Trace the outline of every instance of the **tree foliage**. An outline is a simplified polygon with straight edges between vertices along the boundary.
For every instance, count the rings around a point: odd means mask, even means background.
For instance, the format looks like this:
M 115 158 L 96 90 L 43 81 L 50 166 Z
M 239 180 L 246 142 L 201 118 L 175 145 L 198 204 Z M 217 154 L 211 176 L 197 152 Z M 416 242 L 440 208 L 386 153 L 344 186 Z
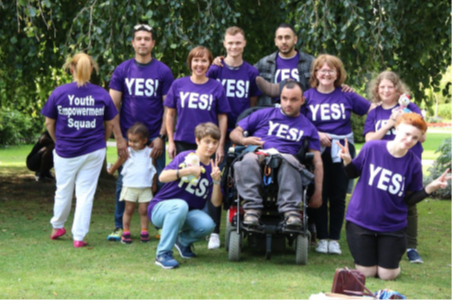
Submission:
M 308 0 L 304 1 L 286 0 L 273 1 L 265 0 L 234 1 L 218 0 L 145 0 L 125 1 L 115 0 L 26 0 L 0 1 L 0 107 L 16 109 L 35 117 L 54 87 L 71 79 L 61 69 L 66 57 L 79 51 L 85 51 L 94 57 L 100 65 L 100 74 L 92 80 L 106 88 L 112 72 L 119 63 L 133 56 L 133 50 L 130 44 L 133 24 L 148 23 L 156 29 L 157 46 L 154 51 L 155 56 L 170 66 L 175 76 L 182 76 L 188 72 L 185 61 L 189 50 L 199 44 L 209 47 L 215 55 L 225 54 L 221 42 L 226 28 L 235 24 L 245 30 L 248 43 L 244 58 L 251 63 L 276 50 L 273 40 L 275 27 L 281 22 L 294 23 L 299 37 L 299 46 L 303 51 L 316 55 L 327 52 L 338 56 L 343 60 L 349 75 L 348 83 L 362 85 L 375 73 L 388 69 L 398 72 L 412 90 L 418 103 L 424 99 L 424 89 L 429 86 L 438 91 L 442 73 L 450 63 L 450 2 L 413 0 L 401 1 L 375 0 L 366 1 L 350 0 L 331 1 L 327 0 Z

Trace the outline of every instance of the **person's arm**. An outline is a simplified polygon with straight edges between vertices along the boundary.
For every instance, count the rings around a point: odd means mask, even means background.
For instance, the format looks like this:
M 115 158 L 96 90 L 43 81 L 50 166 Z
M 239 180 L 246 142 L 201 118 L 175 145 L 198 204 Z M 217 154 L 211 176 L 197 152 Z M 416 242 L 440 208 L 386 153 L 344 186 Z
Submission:
M 46 127 L 51 137 L 56 144 L 55 132 L 56 120 L 57 119 L 51 119 L 53 118 L 46 117 L 45 120 Z
M 176 156 L 176 148 L 174 140 L 174 122 L 176 114 L 176 109 L 167 107 L 166 112 L 166 116 L 165 120 L 166 124 L 166 128 L 168 139 L 168 156 L 171 160 L 172 159 Z M 161 183 L 163 181 L 159 179 Z
M 154 196 L 157 191 L 157 171 L 154 175 L 153 180 L 152 189 L 153 195 L 154 193 Z M 152 163 L 155 169 L 157 166 L 156 167 L 156 162 L 153 158 Z
M 159 181 L 163 183 L 171 182 L 173 181 L 180 180 L 181 177 L 191 175 L 196 176 L 194 177 L 199 178 L 201 174 L 202 166 L 191 166 L 181 169 L 172 170 L 174 169 L 163 170 L 159 177 Z
M 221 206 L 223 199 L 223 195 L 221 191 L 221 171 L 218 166 L 218 162 L 214 162 L 211 158 L 211 163 L 212 171 L 211 176 L 213 183 L 213 188 L 211 198 L 211 203 L 216 207 L 217 207 Z
M 149 147 L 153 148 L 152 152 L 151 153 L 151 158 L 154 160 L 161 156 L 165 151 L 165 140 L 161 136 L 165 136 L 166 134 L 166 123 L 165 121 L 166 117 L 167 107 L 163 105 L 164 110 L 163 114 L 162 123 L 159 133 L 160 136 L 156 138 L 151 142 Z M 162 98 L 164 102 L 164 100 L 166 96 L 165 94 Z
M 216 161 L 220 163 L 221 163 L 224 157 L 224 146 L 226 138 L 227 130 L 227 114 L 218 114 L 218 118 L 220 133 L 221 133 L 220 138 L 219 145 L 216 152 Z
M 230 134 L 230 138 L 234 143 L 239 144 L 246 146 L 251 145 L 263 146 L 264 142 L 260 139 L 262 138 L 252 136 L 248 137 L 244 137 L 243 132 L 244 134 L 244 130 L 239 126 L 237 126 Z
M 117 161 L 109 168 L 111 169 L 107 169 L 107 172 L 112 175 L 113 175 L 118 168 L 124 164 L 125 160 L 124 158 L 120 157 L 118 157 Z
M 314 167 L 314 174 L 315 190 L 309 202 L 309 207 L 315 208 L 319 208 L 322 204 L 322 200 L 323 180 L 323 162 L 320 153 L 320 151 L 310 149 L 309 151 L 313 153 L 314 153 L 313 163 Z
M 407 205 L 413 205 L 423 200 L 428 197 L 434 192 L 440 188 L 444 189 L 447 185 L 447 180 L 451 180 L 451 175 L 447 176 L 449 172 L 448 168 L 440 177 L 434 180 L 422 189 L 420 191 L 414 192 L 407 191 L 404 200 Z
M 123 136 L 121 131 L 120 124 L 120 116 L 119 112 L 121 107 L 122 97 L 122 92 L 112 89 L 110 89 L 109 92 L 110 96 L 112 99 L 118 111 L 118 113 L 113 120 L 113 134 L 114 134 L 117 146 L 117 151 L 118 155 L 127 159 L 129 156 L 128 150 L 128 146 L 127 142 Z
M 372 132 L 370 132 L 366 133 L 365 138 L 366 142 L 370 141 L 371 140 L 382 140 L 389 130 L 390 130 L 395 126 L 397 119 L 401 114 L 400 110 L 393 112 L 385 125 L 382 126 L 379 130 Z
M 319 133 L 319 138 L 320 142 L 323 147 L 331 147 L 331 140 L 332 140 L 330 136 L 327 133 L 321 132 L 319 130 L 318 135 Z

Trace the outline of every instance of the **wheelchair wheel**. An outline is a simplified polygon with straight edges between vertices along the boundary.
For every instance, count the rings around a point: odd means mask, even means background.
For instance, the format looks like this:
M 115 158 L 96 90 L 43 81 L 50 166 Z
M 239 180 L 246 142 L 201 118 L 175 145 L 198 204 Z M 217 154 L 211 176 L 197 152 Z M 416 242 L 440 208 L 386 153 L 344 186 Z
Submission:
M 229 210 L 227 210 L 226 218 L 226 222 L 225 239 L 225 247 L 226 251 L 229 251 L 229 245 L 230 235 L 231 231 L 235 230 L 235 229 L 231 224 L 229 221 Z
M 230 233 L 229 244 L 229 260 L 232 261 L 238 261 L 240 260 L 241 246 L 241 234 L 240 234 L 235 231 L 231 231 Z
M 308 236 L 306 236 L 298 235 L 296 241 L 295 248 L 296 256 L 295 263 L 299 265 L 306 265 L 307 263 L 308 258 L 309 240 Z

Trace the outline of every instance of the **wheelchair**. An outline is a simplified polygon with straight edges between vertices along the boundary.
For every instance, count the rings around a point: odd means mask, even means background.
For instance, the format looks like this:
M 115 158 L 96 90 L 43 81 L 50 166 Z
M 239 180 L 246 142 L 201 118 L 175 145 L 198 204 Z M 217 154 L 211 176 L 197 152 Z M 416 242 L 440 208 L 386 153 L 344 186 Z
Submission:
M 263 178 L 260 191 L 263 201 L 263 206 L 259 226 L 248 226 L 243 224 L 244 212 L 242 205 L 243 198 L 238 193 L 234 180 L 234 171 L 233 164 L 248 152 L 254 152 L 253 146 L 246 147 L 242 146 L 231 147 L 227 153 L 222 185 L 224 193 L 224 209 L 227 210 L 226 219 L 225 245 L 230 261 L 239 261 L 244 247 L 244 241 L 247 240 L 252 249 L 259 250 L 265 249 L 265 256 L 267 260 L 271 260 L 272 250 L 283 251 L 287 242 L 290 247 L 295 246 L 295 264 L 306 265 L 308 260 L 308 253 L 311 235 L 308 229 L 308 219 L 306 211 L 308 200 L 314 189 L 313 184 L 312 164 L 313 154 L 308 151 L 308 142 L 307 140 L 295 157 L 306 167 L 303 175 L 310 178 L 311 184 L 303 185 L 300 212 L 302 226 L 289 226 L 285 224 L 284 217 L 278 213 L 278 189 L 277 174 L 281 156 L 275 155 L 267 155 L 262 166 Z M 258 109 L 253 108 L 243 114 L 250 113 Z

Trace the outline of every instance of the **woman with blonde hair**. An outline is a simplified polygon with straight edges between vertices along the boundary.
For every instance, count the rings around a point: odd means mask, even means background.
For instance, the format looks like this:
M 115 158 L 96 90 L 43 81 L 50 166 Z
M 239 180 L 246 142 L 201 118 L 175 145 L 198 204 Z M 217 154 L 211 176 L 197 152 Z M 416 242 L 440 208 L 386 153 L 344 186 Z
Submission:
M 110 137 L 113 126 L 117 124 L 117 110 L 109 94 L 102 88 L 89 82 L 93 69 L 97 67 L 92 58 L 84 53 L 78 53 L 67 61 L 64 67 L 70 70 L 74 81 L 58 87 L 53 91 L 41 112 L 46 118 L 46 126 L 52 138 L 55 142 L 54 159 L 54 165 L 56 181 L 56 188 L 54 208 L 54 214 L 50 222 L 53 228 L 50 237 L 53 241 L 66 233 L 64 226 L 70 212 L 73 193 L 75 188 L 76 206 L 72 228 L 73 244 L 76 248 L 86 246 L 84 239 L 89 230 L 90 221 L 94 195 L 106 152 L 106 140 Z
M 408 90 L 397 74 L 391 71 L 383 71 L 370 83 L 369 93 L 377 107 L 369 112 L 364 127 L 363 133 L 367 142 L 373 140 L 393 140 L 396 134 L 395 125 L 397 119 L 403 112 L 400 108 L 398 101 L 402 94 L 409 94 Z M 424 263 L 417 250 L 417 237 L 418 217 L 416 205 L 410 205 L 408 208 L 408 214 L 407 219 L 408 223 L 407 230 L 408 245 L 407 252 L 407 256 L 411 263 Z M 421 143 L 425 141 L 425 134 L 423 134 L 419 140 L 410 150 L 421 160 L 423 148 Z M 418 106 L 412 102 L 406 107 L 411 111 L 416 113 L 422 115 Z
M 317 237 L 319 241 L 315 251 L 320 253 L 341 254 L 340 246 L 338 242 L 344 218 L 345 208 L 345 200 L 349 181 L 344 172 L 338 152 L 339 148 L 336 141 L 343 145 L 348 138 L 351 153 L 355 152 L 353 141 L 353 133 L 351 125 L 351 112 L 361 116 L 367 114 L 371 108 L 371 102 L 353 92 L 343 92 L 341 87 L 346 78 L 346 73 L 342 62 L 338 57 L 327 54 L 322 54 L 315 59 L 311 67 L 310 84 L 312 88 L 305 92 L 306 102 L 302 109 L 302 113 L 314 124 L 318 131 L 322 149 L 322 157 L 324 172 L 322 202 L 318 209 L 311 209 L 310 213 L 316 223 Z

